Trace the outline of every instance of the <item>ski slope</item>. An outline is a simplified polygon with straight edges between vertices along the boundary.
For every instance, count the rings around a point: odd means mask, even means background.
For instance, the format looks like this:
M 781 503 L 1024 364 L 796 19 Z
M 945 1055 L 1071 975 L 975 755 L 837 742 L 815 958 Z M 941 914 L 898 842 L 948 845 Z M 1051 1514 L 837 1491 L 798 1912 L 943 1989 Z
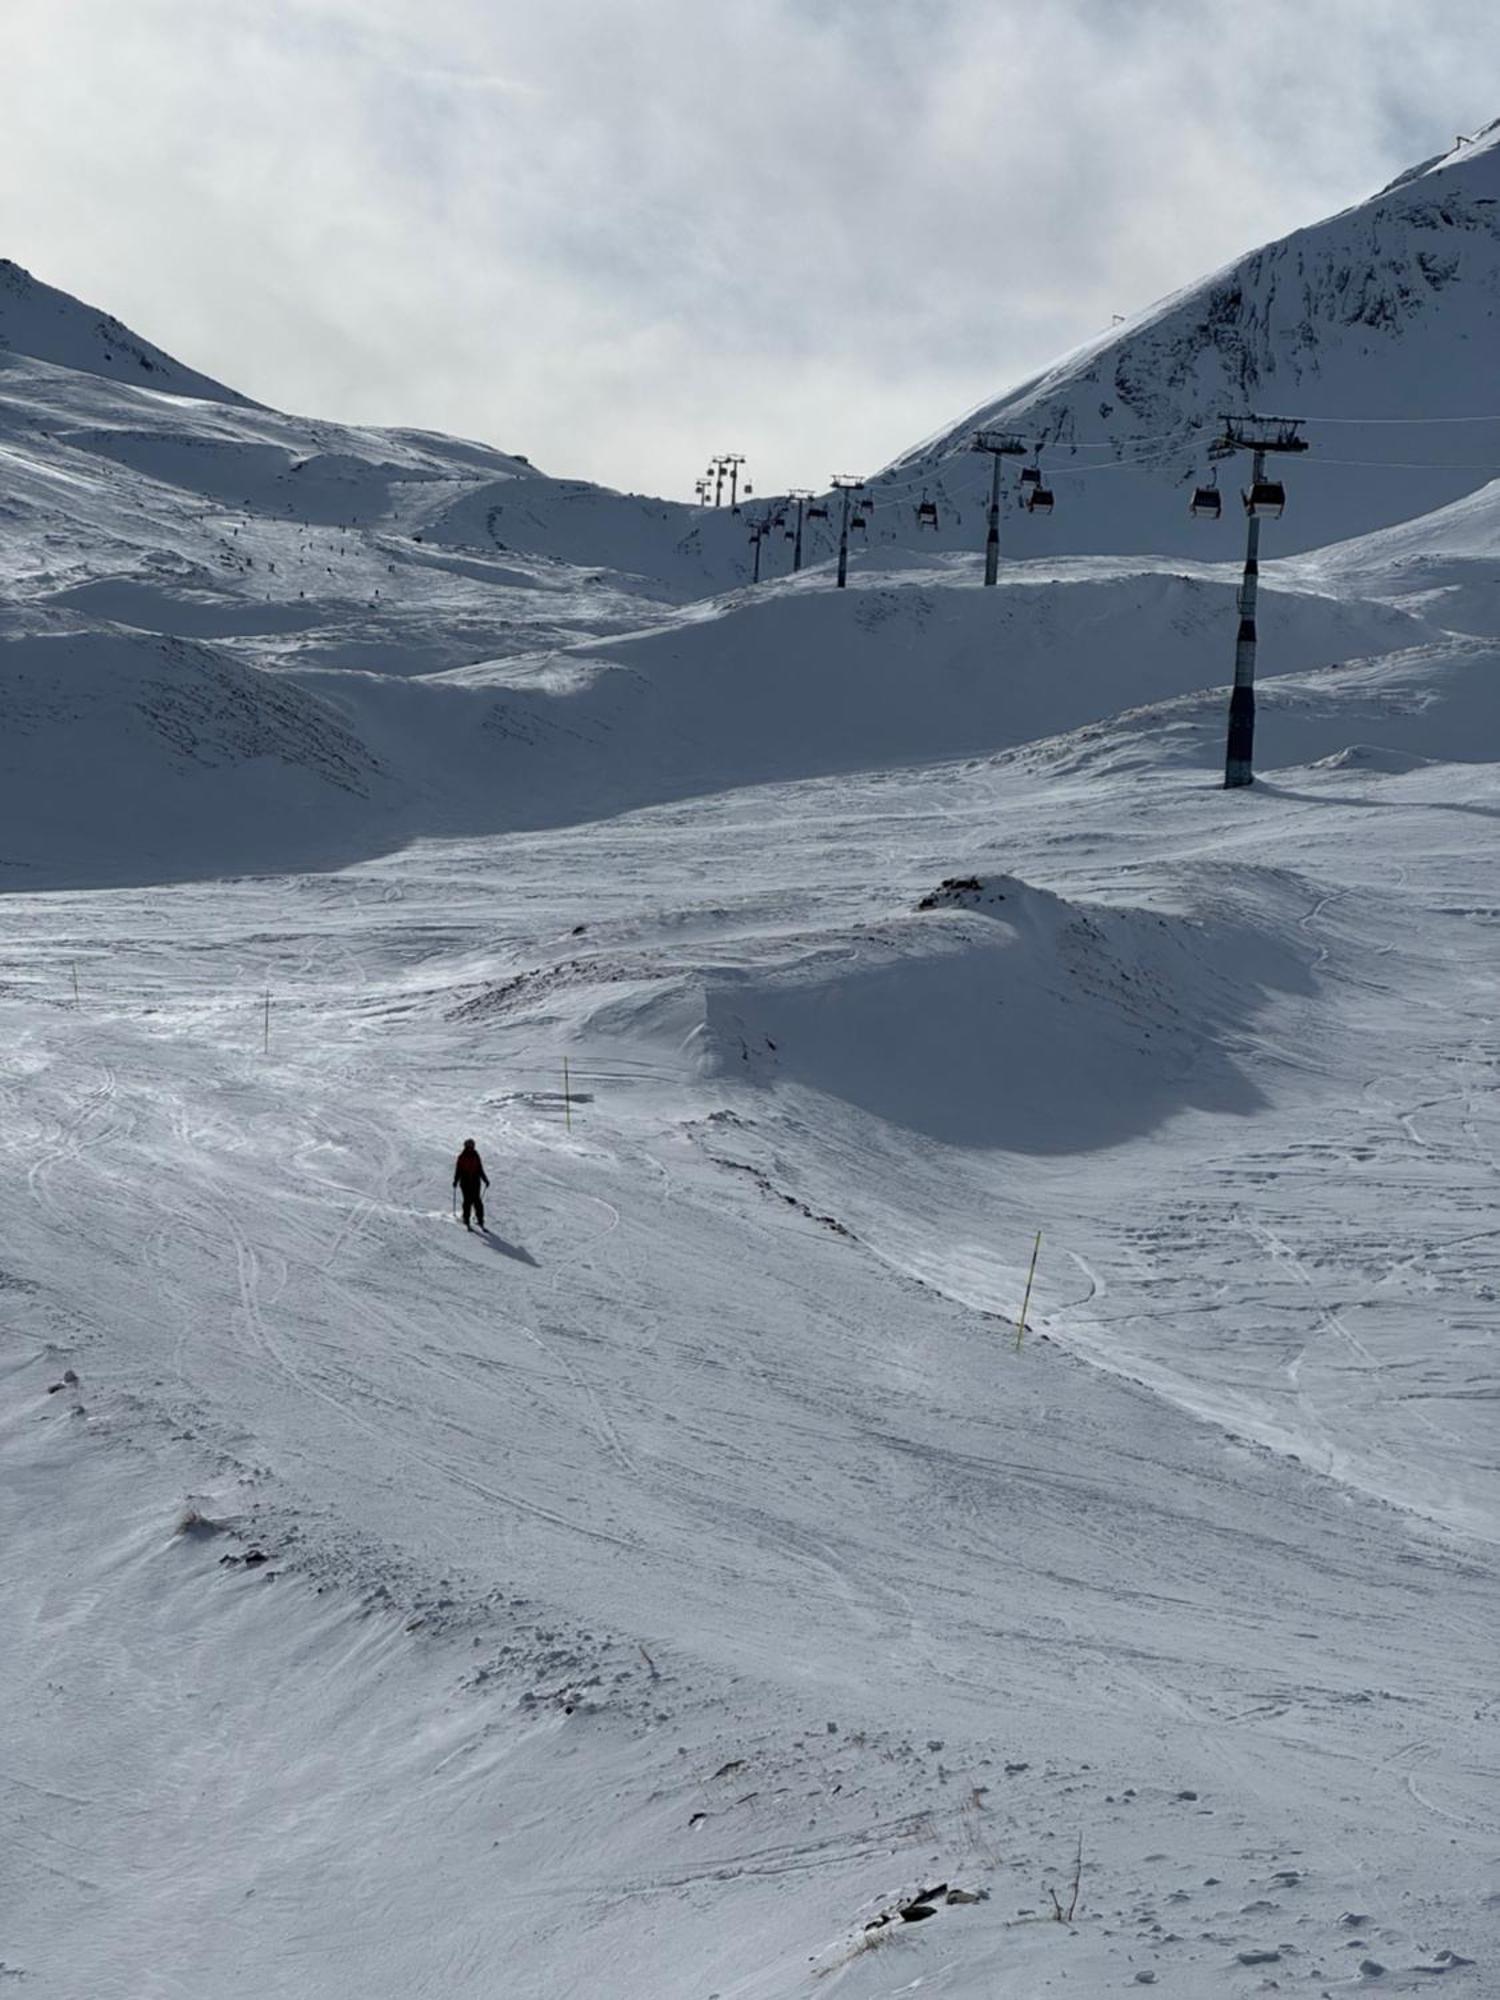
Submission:
M 40 2000 L 490 2000 L 1085 1995 L 1488 1994 L 1500 1959 L 1495 1785 L 1497 1167 L 1495 491 L 1364 533 L 1362 493 L 1315 547 L 1266 531 L 1255 788 L 1220 786 L 1237 571 L 1097 519 L 1093 546 L 1012 546 L 992 592 L 969 545 L 874 535 L 841 595 L 824 566 L 745 589 L 743 522 L 553 479 L 488 446 L 291 419 L 238 400 L 10 268 L 0 298 L 0 1495 L 1 1978 Z M 450 1161 L 472 1131 L 491 1175 L 489 1236 L 455 1225 Z
M 1168 1991 L 1254 1993 L 1268 1975 L 1338 1988 L 1369 1958 L 1397 1991 L 1423 1988 L 1444 1951 L 1491 1964 L 1493 1481 L 1493 913 L 1469 886 L 1493 823 L 1483 765 L 1278 770 L 1230 816 L 1202 761 L 1080 775 L 1075 737 L 1010 757 L 741 790 L 567 829 L 423 844 L 335 875 L 9 899 L 5 981 L 6 1462 L 23 1527 L 1 1557 L 22 1643 L 7 1654 L 7 1712 L 27 1723 L 8 1771 L 20 1918 L 4 1954 L 40 1993 L 249 1992 L 788 1993 L 1107 1991 L 1149 1970 Z M 447 1210 L 447 1160 L 473 1128 L 492 1172 L 492 1242 L 464 1237 Z M 927 1878 L 989 1894 L 858 1953 L 862 1924 Z M 1084 1901 L 1071 1930 L 1041 1919 L 1083 1830 Z M 956 855 L 982 875 L 981 898 L 916 910 Z M 1044 1243 L 1031 1337 L 1017 1353 L 1012 1323 L 1035 1228 Z

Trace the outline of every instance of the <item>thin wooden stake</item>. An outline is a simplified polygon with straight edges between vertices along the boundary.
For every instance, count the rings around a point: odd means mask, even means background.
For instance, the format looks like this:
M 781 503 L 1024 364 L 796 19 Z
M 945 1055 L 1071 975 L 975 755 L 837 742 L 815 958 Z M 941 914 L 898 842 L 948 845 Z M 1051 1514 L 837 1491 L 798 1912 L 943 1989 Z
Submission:
M 77 964 L 74 960 L 71 964 L 73 990 L 74 994 L 75 1009 L 81 1007 Z
M 571 1102 L 569 1060 L 564 1056 L 563 1061 L 563 1071 L 565 1114 L 566 1130 L 571 1133 Z
M 271 997 L 269 988 L 267 988 L 264 1001 L 264 1019 L 263 1052 L 269 1054 L 269 1029 Z
M 1042 1235 L 1039 1229 L 1036 1234 L 1028 1275 L 1020 1318 L 1017 1323 L 1016 1352 L 1020 1351 L 1027 1321 L 1027 1316 Z

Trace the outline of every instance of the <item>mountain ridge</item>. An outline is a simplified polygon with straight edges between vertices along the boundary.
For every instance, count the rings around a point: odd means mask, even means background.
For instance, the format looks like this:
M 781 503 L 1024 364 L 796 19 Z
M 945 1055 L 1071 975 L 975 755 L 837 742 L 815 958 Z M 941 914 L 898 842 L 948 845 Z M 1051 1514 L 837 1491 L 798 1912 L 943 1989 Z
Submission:
M 1368 199 L 1249 251 L 944 426 L 885 467 L 871 486 L 903 499 L 920 486 L 938 503 L 981 505 L 987 472 L 968 455 L 978 429 L 1014 431 L 1038 447 L 1057 496 L 1056 520 L 1018 526 L 1015 549 L 1136 552 L 1205 546 L 1185 517 L 1187 488 L 1208 475 L 1206 451 L 1224 416 L 1264 408 L 1304 417 L 1315 449 L 1297 465 L 1292 507 L 1276 546 L 1299 550 L 1383 528 L 1458 500 L 1500 472 L 1500 403 L 1489 362 L 1500 316 L 1500 126 L 1499 121 L 1466 145 L 1410 170 Z M 1392 453 L 1386 428 L 1414 412 L 1433 426 L 1414 434 L 1422 449 Z M 1401 481 L 1350 480 L 1355 469 L 1403 470 Z M 1492 413 L 1489 428 L 1472 432 L 1459 420 Z M 1127 496 L 1121 505 L 1096 497 L 1101 484 Z
M 248 408 L 262 407 L 240 392 L 180 362 L 114 317 L 43 281 L 12 259 L 0 259 L 0 356 L 9 353 L 165 393 Z

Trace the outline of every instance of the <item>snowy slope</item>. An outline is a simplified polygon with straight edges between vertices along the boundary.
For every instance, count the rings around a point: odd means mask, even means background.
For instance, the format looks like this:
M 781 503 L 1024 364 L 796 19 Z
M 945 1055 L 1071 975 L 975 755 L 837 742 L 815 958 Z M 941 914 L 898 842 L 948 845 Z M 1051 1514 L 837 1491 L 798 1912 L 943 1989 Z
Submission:
M 1267 550 L 1301 550 L 1404 520 L 1445 504 L 1500 474 L 1500 409 L 1492 367 L 1500 312 L 1500 129 L 1498 125 L 1348 211 L 1264 247 L 1107 334 L 908 453 L 876 481 L 879 534 L 914 535 L 914 505 L 928 492 L 945 515 L 935 542 L 982 540 L 989 465 L 968 449 L 977 427 L 1011 431 L 1046 447 L 1042 460 L 1058 499 L 1050 519 L 1013 513 L 1007 526 L 1011 552 L 1184 550 L 1230 554 L 1234 500 L 1217 526 L 1187 518 L 1191 486 L 1209 473 L 1206 450 L 1226 414 L 1266 411 L 1305 418 L 1310 451 L 1290 464 L 1287 517 L 1267 530 Z M 1230 496 L 1245 481 L 1248 459 L 1226 466 L 1220 480 Z
M 554 480 L 482 444 L 314 423 L 101 371 L 83 316 L 76 346 L 0 356 L 0 1279 L 0 1982 L 41 2000 L 445 2000 L 1110 1995 L 1489 1994 L 1498 1978 L 1493 1640 L 1500 1608 L 1496 1403 L 1495 757 L 1500 698 L 1493 486 L 1393 528 L 1339 500 L 1330 544 L 1265 565 L 1256 787 L 1220 788 L 1237 567 L 1177 553 L 1150 498 L 1008 524 L 1001 588 L 981 587 L 971 512 L 927 543 L 882 500 L 846 593 L 823 570 L 744 589 L 743 523 Z M 1401 415 L 1414 355 L 1457 369 L 1482 319 L 1491 147 L 1437 166 L 1255 267 L 1267 284 L 1368 238 L 1397 297 L 1429 235 L 1463 234 L 1460 269 L 1377 324 L 1314 314 L 1322 380 Z M 1279 305 L 1176 376 L 1186 302 L 1122 337 L 1179 416 L 1233 355 L 1286 358 Z M 449 1212 L 452 1151 L 471 1130 L 488 1160 L 490 1234 L 466 1237 Z M 1121 401 L 1121 440 L 1149 427 L 1147 390 Z
M 46 284 L 9 259 L 0 259 L 0 353 L 18 354 L 77 371 L 174 395 L 244 406 L 247 398 L 178 362 L 113 318 Z
M 170 396 L 14 355 L 1 376 L 5 586 L 19 617 L 0 651 L 20 703 L 0 754 L 0 878 L 13 886 L 144 880 L 339 862 L 417 837 L 549 824 L 738 784 L 938 756 L 988 753 L 1223 680 L 1229 652 L 1234 570 L 1179 562 L 1007 562 L 1002 591 L 983 593 L 972 557 L 864 553 L 849 594 L 831 593 L 826 566 L 725 595 L 702 594 L 717 574 L 742 568 L 742 524 L 563 483 L 487 448 L 415 434 L 315 425 L 265 410 Z M 1367 589 L 1292 571 L 1268 584 L 1265 628 L 1284 672 L 1409 646 L 1434 636 L 1427 604 L 1366 606 Z M 202 722 L 193 741 L 156 726 L 138 681 L 148 659 L 166 660 Z M 34 660 L 39 645 L 68 668 L 46 704 L 37 704 Z M 297 702 L 306 718 L 306 757 L 286 732 Z M 622 568 L 585 566 L 601 550 Z
M 1184 1995 L 1361 1989 L 1483 1991 L 1496 1959 L 1490 1740 L 1497 1506 L 1489 1446 L 1497 1109 L 1484 1038 L 1492 1006 L 1489 769 L 1283 773 L 1231 814 L 1203 766 L 1078 777 L 1055 745 L 1013 759 L 751 791 L 560 832 L 427 846 L 337 875 L 9 901 L 4 977 L 5 1472 L 21 1524 L 0 1551 L 18 1641 L 3 1653 L 13 1915 L 3 1955 L 39 1994 L 452 1993 L 814 1995 L 1109 1993 L 1146 1973 Z M 467 1128 L 487 1153 L 493 1239 L 466 1239 L 447 1217 L 446 1160 Z M 978 1896 L 885 1937 L 862 1926 L 940 1881 Z M 1045 1232 L 1031 1336 L 1017 1353 L 1013 1324 L 1035 1228 Z M 980 868 L 979 886 L 916 908 L 957 856 Z M 1085 1861 L 1074 1924 L 1046 1922 L 1051 1888 L 1067 1903 L 1079 1833 Z
M 279 866 L 316 866 L 388 849 L 407 838 L 553 825 L 766 780 L 994 752 L 1219 680 L 1233 623 L 1233 582 L 1221 573 L 1077 562 L 1041 579 L 986 593 L 972 564 L 866 573 L 853 593 L 830 593 L 816 577 L 705 601 L 644 630 L 430 672 L 431 654 L 386 673 L 377 647 L 336 665 L 294 605 L 237 606 L 179 586 L 154 598 L 143 580 L 74 585 L 0 630 L 0 677 L 16 722 L 0 752 L 0 883 L 11 887 L 178 879 Z M 1413 646 L 1432 632 L 1406 609 L 1270 587 L 1264 605 L 1279 665 L 1289 672 Z M 214 642 L 149 636 L 133 621 L 161 617 L 169 602 L 174 628 L 214 632 Z M 275 646 L 276 672 L 244 664 Z M 187 701 L 193 730 L 165 722 Z M 77 812 L 78 784 L 88 786 L 89 812 Z
M 1436 512 L 1376 533 L 1314 551 L 1283 566 L 1281 573 L 1323 588 L 1399 605 L 1453 630 L 1481 635 L 1500 629 L 1500 484 L 1498 480 Z
M 0 876 L 10 887 L 33 881 L 172 878 L 243 871 L 248 865 L 331 864 L 367 851 L 392 787 L 376 761 L 327 706 L 287 681 L 273 679 L 204 644 L 118 626 L 103 630 L 80 616 L 0 611 L 0 705 L 5 717 L 0 777 L 5 793 Z

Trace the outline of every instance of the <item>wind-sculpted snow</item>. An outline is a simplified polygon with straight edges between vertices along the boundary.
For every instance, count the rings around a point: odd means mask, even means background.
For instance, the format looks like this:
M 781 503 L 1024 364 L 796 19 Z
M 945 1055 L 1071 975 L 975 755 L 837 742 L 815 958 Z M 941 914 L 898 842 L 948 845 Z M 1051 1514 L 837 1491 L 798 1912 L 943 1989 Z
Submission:
M 201 644 L 122 630 L 101 630 L 78 616 L 13 613 L 0 617 L 0 701 L 6 720 L 0 747 L 0 849 L 8 885 L 85 879 L 101 882 L 180 876 L 240 872 L 306 858 L 319 848 L 329 864 L 364 846 L 384 789 L 378 764 L 328 707 L 288 682 L 273 679 Z
M 997 751 L 1110 715 L 1127 686 L 1136 697 L 1197 687 L 1218 678 L 1215 661 L 1231 634 L 1233 590 L 1227 578 L 1079 567 L 1059 590 L 1042 581 L 987 595 L 971 569 L 872 576 L 852 594 L 792 585 L 704 604 L 638 635 L 479 663 L 426 683 L 358 681 L 342 692 L 366 740 L 426 792 L 423 827 L 453 831 L 559 823 L 743 784 Z M 1267 622 L 1280 618 L 1281 663 L 1290 669 L 1390 647 L 1423 629 L 1401 610 L 1344 605 L 1332 597 L 1267 595 Z M 339 682 L 323 675 L 306 682 L 333 697 Z
M 1103 720 L 1123 703 L 1178 694 L 1218 680 L 1232 627 L 1232 584 L 1215 574 L 1079 565 L 1059 578 L 984 593 L 971 567 L 873 574 L 858 591 L 834 595 L 811 584 L 713 600 L 621 640 L 575 642 L 443 672 L 441 633 L 427 633 L 428 660 L 402 660 L 404 623 L 377 611 L 359 643 L 309 622 L 304 601 L 219 595 L 192 570 L 74 584 L 45 601 L 66 607 L 73 673 L 82 671 L 90 613 L 222 638 L 213 651 L 153 640 L 161 656 L 212 668 L 218 701 L 234 703 L 238 722 L 215 739 L 220 762 L 234 761 L 235 807 L 200 796 L 202 836 L 172 845 L 148 815 L 131 825 L 73 812 L 68 781 L 108 723 L 86 715 L 78 695 L 29 714 L 25 784 L 0 799 L 0 853 L 18 881 L 87 882 L 323 865 L 416 836 L 563 824 L 748 783 L 994 752 Z M 1268 590 L 1265 615 L 1286 670 L 1392 648 L 1424 629 L 1406 610 Z M 365 809 L 313 790 L 293 809 L 284 788 L 285 755 L 348 790 L 346 764 L 381 775 L 356 787 Z M 114 789 L 152 791 L 151 761 L 115 754 L 97 811 Z M 98 692 L 112 691 L 121 638 L 99 627 Z M 194 794 L 169 792 L 171 825 L 189 831 Z
M 1307 968 L 1269 932 L 1230 925 L 1223 917 L 1191 923 L 1159 914 L 1074 906 L 1007 876 L 980 879 L 929 898 L 933 913 L 849 934 L 827 933 L 790 970 L 716 977 L 707 995 L 706 1031 L 719 1073 L 743 1072 L 764 1088 L 788 1081 L 829 1094 L 879 1119 L 949 1145 L 1045 1156 L 1074 1155 L 1122 1143 L 1191 1108 L 1229 1118 L 1250 1118 L 1264 1102 L 1249 1070 L 1230 1054 L 1234 1041 L 1264 1007 L 1269 988 L 1308 991 Z

